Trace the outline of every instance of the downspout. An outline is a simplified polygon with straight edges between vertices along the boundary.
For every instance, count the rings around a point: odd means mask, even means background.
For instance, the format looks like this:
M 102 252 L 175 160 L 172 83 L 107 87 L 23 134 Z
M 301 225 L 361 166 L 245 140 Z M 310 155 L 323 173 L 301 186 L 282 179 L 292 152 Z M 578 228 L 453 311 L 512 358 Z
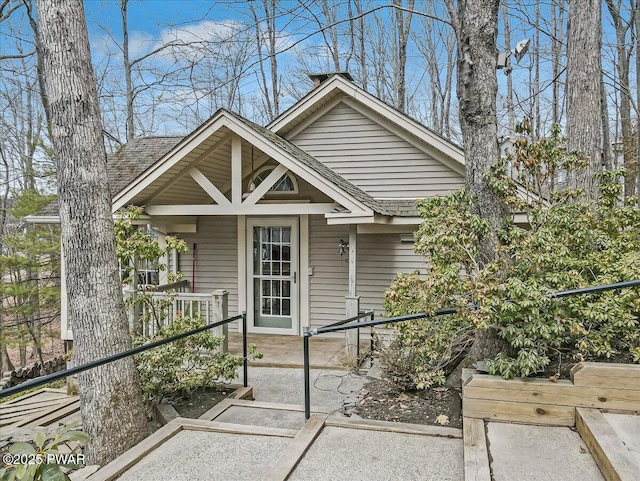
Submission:
M 196 266 L 197 248 L 197 244 L 195 243 L 193 244 L 192 257 L 192 284 L 191 282 L 192 288 L 192 293 L 195 293 L 196 287 Z

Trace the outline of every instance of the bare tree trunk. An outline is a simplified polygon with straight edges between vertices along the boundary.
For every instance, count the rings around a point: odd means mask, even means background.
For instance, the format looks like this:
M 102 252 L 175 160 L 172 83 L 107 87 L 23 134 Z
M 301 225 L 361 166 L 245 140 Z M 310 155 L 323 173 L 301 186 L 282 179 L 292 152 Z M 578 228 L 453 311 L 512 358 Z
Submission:
M 26 7 L 30 25 L 34 33 L 36 52 L 36 67 L 39 92 L 40 97 L 45 113 L 45 117 L 47 120 L 46 125 L 48 137 L 50 140 L 52 137 L 51 132 L 51 128 L 48 121 L 50 117 L 49 103 L 46 93 L 45 85 L 41 43 L 39 30 L 36 19 L 33 14 L 33 10 L 32 1 L 23 0 Z
M 251 13 L 255 24 L 257 48 L 260 75 L 259 82 L 264 99 L 269 121 L 279 115 L 279 98 L 280 94 L 278 74 L 278 67 L 276 55 L 276 46 L 277 34 L 275 21 L 277 4 L 276 0 L 262 0 L 262 7 L 265 15 L 264 22 L 266 26 L 266 32 L 262 31 L 260 27 L 261 21 L 253 5 L 253 2 L 249 2 L 249 9 Z M 267 80 L 267 75 L 264 63 L 264 56 L 262 52 L 264 46 L 267 50 L 267 57 L 269 61 L 270 77 L 270 81 Z M 266 35 L 266 44 L 265 42 L 264 35 Z
M 20 367 L 25 367 L 27 363 L 27 352 L 26 347 L 28 342 L 27 337 L 25 334 L 25 327 L 19 327 L 19 332 L 18 336 L 19 340 L 19 361 Z
M 636 14 L 633 10 L 628 21 L 622 18 L 620 3 L 616 4 L 611 0 L 605 0 L 615 28 L 617 59 L 616 65 L 618 76 L 620 95 L 619 115 L 620 119 L 622 139 L 623 163 L 626 170 L 624 196 L 629 197 L 635 195 L 636 173 L 636 151 L 631 115 L 630 58 L 633 51 L 632 47 L 627 52 L 626 43 L 626 35 L 632 24 L 632 17 Z
M 262 52 L 263 44 L 262 33 L 258 16 L 253 6 L 253 2 L 248 2 L 249 8 L 253 18 L 255 26 L 257 52 L 258 60 L 258 64 L 260 75 L 258 80 L 265 104 L 269 119 L 275 118 L 274 110 L 271 101 L 264 63 L 264 58 Z
M 506 84 L 507 82 L 507 112 L 509 136 L 513 136 L 515 132 L 515 118 L 513 98 L 513 80 L 511 75 L 507 75 Z M 510 23 L 507 2 L 503 2 L 502 6 L 503 8 L 503 15 L 504 33 L 506 50 L 511 51 L 511 46 Z
M 357 37 L 354 18 L 353 9 L 352 5 L 351 0 L 347 0 L 347 13 L 349 21 L 349 26 L 348 37 L 349 49 L 345 61 L 345 65 L 344 70 L 348 72 L 350 71 L 350 64 L 352 57 L 356 55 L 356 51 L 355 44 Z
M 129 54 L 129 46 L 128 23 L 127 16 L 128 0 L 121 0 L 121 15 L 123 34 L 123 42 L 122 46 L 123 58 L 123 63 L 125 79 L 126 101 L 127 110 L 126 111 L 126 138 L 128 142 L 135 137 L 133 94 L 131 64 Z
M 10 189 L 9 174 L 10 176 L 9 164 L 5 154 L 4 149 L 0 145 L 0 158 L 2 161 L 2 170 L 5 181 L 4 189 L 0 198 L 0 253 L 3 249 L 4 240 L 7 215 L 7 202 Z M 6 320 L 3 315 L 4 311 L 4 305 L 0 304 L 0 376 L 6 371 L 13 370 L 14 367 L 8 355 L 5 338 L 2 333 L 6 333 Z M 5 302 L 1 298 L 0 303 Z
M 610 170 L 613 168 L 613 162 L 611 144 L 610 135 L 609 118 L 607 96 L 604 78 L 604 72 L 601 72 L 600 81 L 601 111 L 602 130 L 603 142 L 603 162 L 605 169 Z M 600 67 L 602 71 L 602 62 L 600 58 Z
M 455 6 L 453 0 L 447 0 L 447 6 L 456 33 L 458 45 L 457 76 L 457 93 L 459 104 L 459 115 L 465 153 L 466 175 L 466 188 L 476 201 L 475 210 L 478 215 L 490 223 L 492 234 L 485 239 L 480 250 L 479 261 L 483 263 L 492 261 L 495 255 L 496 239 L 495 233 L 500 228 L 507 213 L 507 209 L 499 195 L 492 189 L 484 175 L 485 169 L 499 161 L 499 151 L 497 133 L 496 101 L 497 93 L 496 58 L 496 48 L 499 0 L 467 0 Z M 478 329 L 476 333 L 476 339 L 469 353 L 470 359 L 477 360 L 490 358 L 507 349 L 507 343 L 493 329 Z
M 640 83 L 637 79 L 640 78 L 640 5 L 637 0 L 635 1 L 635 8 L 636 14 L 634 18 L 635 30 L 635 49 L 636 53 L 635 58 L 636 60 L 636 105 L 640 111 Z M 640 194 L 640 121 L 637 121 L 636 126 L 636 132 L 637 136 L 636 141 L 636 193 Z
M 337 20 L 337 10 L 334 5 L 330 5 L 328 0 L 322 0 L 321 4 L 322 8 L 322 12 L 327 25 L 332 25 L 321 32 L 331 53 L 333 62 L 333 67 L 335 72 L 341 71 L 340 59 L 340 55 L 337 26 L 335 24 Z M 325 32 L 328 32 L 329 38 L 328 40 Z
M 451 34 L 450 41 L 447 47 L 447 61 L 446 74 L 443 98 L 443 110 L 442 123 L 444 126 L 444 131 L 443 133 L 446 138 L 450 138 L 451 134 L 451 125 L 450 116 L 453 94 L 452 95 L 453 85 L 454 57 L 455 43 L 453 34 Z
M 466 167 L 466 187 L 477 201 L 476 206 L 477 214 L 489 221 L 494 232 L 500 228 L 507 210 L 501 199 L 491 188 L 483 173 L 485 169 L 497 163 L 499 159 L 499 151 L 497 137 L 496 99 L 497 93 L 496 60 L 496 47 L 498 0 L 468 0 L 456 10 L 451 0 L 447 0 L 454 25 L 457 25 L 458 49 L 457 95 L 459 100 L 460 118 Z M 493 259 L 493 245 L 487 245 L 483 253 L 484 261 Z
M 111 210 L 111 197 L 107 185 L 106 154 L 103 142 L 95 77 L 92 68 L 85 17 L 81 0 L 69 0 L 62 3 L 55 0 L 37 0 L 37 11 L 41 36 L 46 85 L 50 106 L 54 150 L 58 165 L 57 171 L 61 227 L 61 241 L 65 262 L 70 321 L 74 334 L 76 363 L 80 364 L 126 350 L 131 344 L 120 284 Z M 132 358 L 127 358 L 79 374 L 83 428 L 90 438 L 84 450 L 89 463 L 103 465 L 134 445 L 146 436 L 146 418 L 136 369 Z
M 535 18 L 536 26 L 535 30 L 533 59 L 534 63 L 534 101 L 535 105 L 534 124 L 534 139 L 540 139 L 541 133 L 540 95 L 540 2 L 535 2 Z
M 406 110 L 406 76 L 407 50 L 412 18 L 412 12 L 415 2 L 414 0 L 408 0 L 406 9 L 410 11 L 405 12 L 398 8 L 395 9 L 396 23 L 396 32 L 397 52 L 394 64 L 394 89 L 395 105 L 397 109 L 403 112 Z M 393 6 L 402 6 L 402 0 L 393 0 Z
M 0 343 L 0 375 L 5 372 L 14 370 L 15 368 L 9 356 L 7 351 L 7 347 L 3 339 Z M 2 321 L 2 314 L 0 311 L 0 326 Z
M 359 49 L 360 71 L 361 69 L 360 79 L 364 90 L 368 90 L 368 79 L 366 58 L 367 58 L 366 52 L 364 18 L 362 4 L 361 0 L 353 0 L 356 8 L 356 13 L 358 17 L 358 31 Z
M 561 63 L 560 58 L 561 42 L 563 27 L 564 10 L 562 5 L 557 6 L 556 1 L 551 4 L 551 20 L 553 33 L 551 46 L 552 50 L 552 73 L 553 77 L 552 82 L 552 124 L 557 126 L 560 122 L 560 112 L 561 112 L 559 95 L 560 85 Z M 556 12 L 558 8 L 558 15 Z
M 274 116 L 278 116 L 280 113 L 279 102 L 280 93 L 278 77 L 278 69 L 276 53 L 276 47 L 277 33 L 275 20 L 276 16 L 276 9 L 277 5 L 276 0 L 269 0 L 270 4 L 268 7 L 268 0 L 263 0 L 264 2 L 267 26 L 268 28 L 267 32 L 269 40 L 269 52 L 271 81 L 271 88 L 273 99 Z
M 598 189 L 595 174 L 601 167 L 602 130 L 600 84 L 601 4 L 599 0 L 569 0 L 567 43 L 567 75 L 566 82 L 567 116 L 566 126 L 567 146 L 569 151 L 579 150 L 589 161 L 588 167 L 570 173 L 567 178 L 567 188 L 584 189 L 589 199 L 597 198 Z
M 450 25 L 445 25 L 435 19 L 438 12 L 429 4 L 425 13 L 430 17 L 417 16 L 419 30 L 415 32 L 416 37 L 422 40 L 416 46 L 428 68 L 431 119 L 429 125 L 433 130 L 446 137 L 450 137 L 450 113 L 453 84 L 453 73 L 455 66 L 454 56 L 455 46 L 455 33 Z M 444 60 L 440 57 L 445 54 Z

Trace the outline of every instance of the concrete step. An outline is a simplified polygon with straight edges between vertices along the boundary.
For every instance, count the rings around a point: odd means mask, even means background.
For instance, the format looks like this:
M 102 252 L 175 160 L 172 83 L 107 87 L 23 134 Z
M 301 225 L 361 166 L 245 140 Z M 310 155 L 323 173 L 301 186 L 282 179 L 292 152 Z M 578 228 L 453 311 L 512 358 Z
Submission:
M 204 416 L 215 420 L 177 418 L 90 477 L 89 481 L 169 479 L 173 480 L 212 479 L 236 480 L 259 479 L 278 481 L 292 479 L 309 481 L 350 480 L 428 479 L 442 481 L 461 481 L 464 476 L 462 453 L 462 433 L 460 429 L 363 420 L 315 413 L 305 425 L 303 411 L 300 406 L 264 403 L 232 399 L 221 402 L 217 411 L 211 411 Z
M 604 477 L 579 434 L 568 427 L 556 427 L 487 422 L 487 440 L 491 470 L 494 481 L 604 481 Z
M 278 427 L 298 430 L 303 428 L 305 423 L 304 410 L 303 406 L 284 404 L 269 403 L 257 401 L 228 399 L 221 402 L 211 410 L 201 416 L 200 419 L 235 424 L 264 427 Z
M 318 436 L 287 479 L 291 481 L 312 481 L 316 480 L 349 481 L 360 479 L 370 481 L 407 480 L 461 481 L 464 477 L 463 448 L 462 439 L 384 431 L 376 431 L 335 426 L 326 426 Z

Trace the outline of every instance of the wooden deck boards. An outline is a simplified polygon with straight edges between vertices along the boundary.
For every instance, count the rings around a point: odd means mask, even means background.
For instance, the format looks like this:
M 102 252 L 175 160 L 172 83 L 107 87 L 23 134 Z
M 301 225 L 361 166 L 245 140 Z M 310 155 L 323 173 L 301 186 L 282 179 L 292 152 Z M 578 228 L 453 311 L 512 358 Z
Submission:
M 299 336 L 291 336 L 256 334 L 248 334 L 248 343 L 256 343 L 258 351 L 263 354 L 263 358 L 250 361 L 250 365 L 265 367 L 303 367 L 303 338 Z M 345 348 L 345 337 L 335 337 L 331 338 L 323 337 L 311 337 L 310 342 L 310 364 L 313 369 L 349 369 Z M 242 351 L 242 336 L 238 333 L 229 333 L 229 351 L 239 355 Z M 369 342 L 361 341 L 361 356 L 369 347 Z
M 78 396 L 68 396 L 63 392 L 54 391 L 46 389 L 33 392 L 5 403 L 0 404 L 0 427 L 7 429 L 22 427 L 47 426 L 61 419 L 79 411 L 80 407 Z

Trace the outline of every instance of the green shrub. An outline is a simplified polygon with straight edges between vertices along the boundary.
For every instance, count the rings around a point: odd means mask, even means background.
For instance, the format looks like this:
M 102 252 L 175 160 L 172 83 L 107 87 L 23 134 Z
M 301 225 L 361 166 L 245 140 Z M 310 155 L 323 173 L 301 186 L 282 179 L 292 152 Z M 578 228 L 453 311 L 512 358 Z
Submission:
M 238 367 L 243 364 L 242 357 L 228 352 L 224 352 L 220 350 L 224 337 L 214 337 L 209 331 L 205 331 L 143 352 L 134 357 L 140 374 L 144 398 L 148 402 L 158 402 L 167 397 L 188 397 L 192 391 L 200 387 L 210 387 L 219 382 L 236 378 Z M 134 347 L 148 342 L 152 342 L 204 326 L 204 320 L 198 317 L 182 317 L 174 319 L 172 324 L 161 329 L 157 337 L 147 339 L 140 337 L 134 339 Z M 262 357 L 256 350 L 256 345 L 249 345 L 251 356 L 255 358 Z
M 552 180 L 560 170 L 567 171 L 580 164 L 580 156 L 566 155 L 562 147 L 564 141 L 556 128 L 551 138 L 536 143 L 520 138 L 516 143 L 516 154 L 509 159 L 518 171 L 519 186 L 505 174 L 506 160 L 487 173 L 493 187 L 503 194 L 512 211 L 526 213 L 529 225 L 522 227 L 509 218 L 499 232 L 491 233 L 486 222 L 473 213 L 473 200 L 463 189 L 448 196 L 418 201 L 418 209 L 424 221 L 415 235 L 415 251 L 428 258 L 427 277 L 399 275 L 386 292 L 385 306 L 390 316 L 420 312 L 432 313 L 443 307 L 456 307 L 456 314 L 414 322 L 397 324 L 398 337 L 387 357 L 392 371 L 397 368 L 393 359 L 407 359 L 408 365 L 399 364 L 398 376 L 409 376 L 418 388 L 444 381 L 443 370 L 469 342 L 474 329 L 494 328 L 512 348 L 512 352 L 503 352 L 488 362 L 490 372 L 505 377 L 528 376 L 545 368 L 551 354 L 571 349 L 584 359 L 609 358 L 620 353 L 629 353 L 640 363 L 640 297 L 636 288 L 557 299 L 549 295 L 556 291 L 640 278 L 640 208 L 636 197 L 620 201 L 624 171 L 604 171 L 597 174 L 600 187 L 599 199 L 588 202 L 581 191 L 554 191 Z M 478 255 L 480 244 L 490 235 L 494 235 L 498 245 L 493 262 L 484 262 Z

